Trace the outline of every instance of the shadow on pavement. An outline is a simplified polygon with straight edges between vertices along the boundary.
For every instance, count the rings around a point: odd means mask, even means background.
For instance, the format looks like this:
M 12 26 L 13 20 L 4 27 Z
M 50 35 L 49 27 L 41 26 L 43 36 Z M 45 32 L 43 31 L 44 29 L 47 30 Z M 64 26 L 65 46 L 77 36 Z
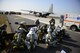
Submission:
M 70 38 L 68 39 L 69 38 L 63 40 L 65 41 L 76 42 L 77 42 L 77 41 Z
M 80 48 L 80 46 L 70 42 L 65 41 L 64 40 L 62 44 L 69 46 L 75 47 L 76 48 Z
M 56 48 L 51 48 L 51 49 L 43 48 L 38 46 L 29 53 L 56 53 Z M 27 49 L 26 52 L 24 52 L 24 53 L 28 53 Z M 23 52 L 22 53 L 23 53 Z
M 22 50 L 18 50 L 18 51 L 14 53 L 56 53 L 58 50 L 59 52 L 63 49 L 65 51 L 67 52 L 65 53 L 70 53 L 72 50 L 69 48 L 65 46 L 60 45 L 57 47 L 44 48 L 38 46 L 30 52 L 26 49 Z

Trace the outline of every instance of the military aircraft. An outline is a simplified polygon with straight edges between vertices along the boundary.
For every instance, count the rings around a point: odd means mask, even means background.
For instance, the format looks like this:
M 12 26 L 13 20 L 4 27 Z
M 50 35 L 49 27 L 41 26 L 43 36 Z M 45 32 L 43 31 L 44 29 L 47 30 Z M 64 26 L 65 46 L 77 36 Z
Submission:
M 48 12 L 40 12 L 29 10 L 20 10 L 23 11 L 29 11 L 27 12 L 32 13 L 36 16 L 41 17 L 45 17 L 45 18 L 51 14 L 55 14 L 53 12 L 53 4 L 51 4 L 51 5 Z

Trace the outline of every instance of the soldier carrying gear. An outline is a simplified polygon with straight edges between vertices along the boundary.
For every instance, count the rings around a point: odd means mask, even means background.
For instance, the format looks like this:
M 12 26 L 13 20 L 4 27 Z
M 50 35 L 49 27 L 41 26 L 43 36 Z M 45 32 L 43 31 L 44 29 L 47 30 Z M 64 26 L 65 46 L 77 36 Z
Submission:
M 35 28 L 31 28 L 29 32 L 26 36 L 25 45 L 26 45 L 29 50 L 33 44 L 33 47 L 34 49 L 37 44 L 38 37 L 36 33 L 35 32 Z M 31 44 L 32 44 L 32 45 L 31 46 Z
M 14 35 L 13 39 L 17 41 L 17 42 L 24 41 L 25 38 L 28 31 L 26 30 L 28 30 L 26 26 L 26 22 L 25 21 L 21 21 L 23 22 L 20 22 L 20 25 L 17 30 L 15 35 Z
M 62 40 L 62 36 L 61 32 L 62 34 L 61 27 L 59 26 L 57 26 L 54 31 L 56 33 L 56 37 L 58 40 L 58 42 L 61 42 Z
M 46 40 L 45 39 L 45 35 L 47 34 L 47 24 L 43 24 L 45 25 L 42 25 L 40 29 L 38 31 L 38 38 L 39 42 L 42 41 Z
M 32 38 L 33 36 L 33 39 L 37 40 L 38 38 L 37 34 L 36 33 L 34 26 L 33 29 L 32 27 L 27 35 L 27 37 L 30 37 L 30 35 L 33 35 Z
M 25 28 L 26 30 L 26 23 L 27 22 L 24 21 L 20 22 L 20 24 L 19 28 L 22 27 L 20 28 Z
M 36 26 L 40 28 L 40 22 L 38 18 L 35 22 L 35 25 L 38 25 Z
M 0 37 L 1 43 L 0 43 L 2 46 L 2 48 L 6 46 L 6 43 L 5 43 L 8 39 L 7 38 L 7 34 L 6 30 L 7 26 L 6 24 L 2 24 L 2 26 L 0 28 L 1 32 L 0 30 Z M 2 42 L 2 40 L 3 40 L 3 41 Z
M 6 39 L 7 35 L 7 34 L 6 30 L 7 26 L 6 24 L 3 24 L 2 27 L 1 35 L 3 39 Z
M 25 37 L 25 36 L 23 32 L 24 32 L 24 29 L 23 28 L 19 28 L 18 32 L 17 41 L 20 41 L 22 38 L 24 41 Z
M 43 32 L 46 33 L 47 33 L 47 24 L 46 24 L 42 26 Z
M 28 32 L 28 29 L 26 25 L 26 23 L 27 22 L 24 21 L 20 22 L 20 27 L 19 25 L 18 30 L 19 28 L 23 28 L 24 30 L 23 34 L 24 32 L 25 36 Z
M 52 34 L 51 26 L 49 26 L 47 30 L 49 38 L 51 38 Z
M 55 28 L 55 19 L 52 18 L 49 22 L 53 31 Z
M 55 25 L 55 19 L 52 18 L 49 22 L 51 25 Z
M 27 22 L 23 21 L 21 23 L 20 21 L 20 26 L 18 28 L 16 32 L 19 33 L 23 33 L 26 37 L 26 35 L 28 31 L 27 32 L 28 29 L 26 25 L 26 23 Z
M 14 35 L 13 39 L 14 39 L 12 42 L 13 48 L 17 48 L 22 46 L 21 45 L 23 46 L 25 38 L 25 36 L 23 32 L 24 32 L 24 28 L 20 28 L 15 32 L 18 32 Z

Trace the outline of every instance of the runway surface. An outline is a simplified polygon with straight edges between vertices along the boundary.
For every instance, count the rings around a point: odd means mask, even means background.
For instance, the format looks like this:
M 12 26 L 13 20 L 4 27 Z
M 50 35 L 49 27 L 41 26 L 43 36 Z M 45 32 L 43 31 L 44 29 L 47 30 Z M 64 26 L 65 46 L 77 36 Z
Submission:
M 60 53 L 60 52 L 62 49 L 66 51 L 68 53 L 80 53 L 80 32 L 76 32 L 66 29 L 68 30 L 66 30 L 69 35 L 70 35 L 71 39 L 67 40 L 69 39 L 63 41 L 63 42 L 59 47 L 55 48 L 54 47 L 47 49 L 46 45 L 44 44 L 39 44 L 37 48 L 33 51 L 30 53 Z M 7 17 L 9 21 L 11 24 L 11 26 L 14 33 L 17 28 L 19 26 L 14 23 L 17 22 L 26 21 L 27 24 L 34 24 L 34 21 L 37 19 L 39 19 L 41 23 L 41 25 L 45 23 L 46 24 L 50 24 L 48 23 L 51 18 L 43 18 L 39 17 L 41 18 L 37 17 L 28 15 L 7 15 Z M 59 24 L 60 26 L 59 19 L 54 18 L 56 21 L 56 25 Z M 20 53 L 27 53 L 24 51 L 17 51 Z

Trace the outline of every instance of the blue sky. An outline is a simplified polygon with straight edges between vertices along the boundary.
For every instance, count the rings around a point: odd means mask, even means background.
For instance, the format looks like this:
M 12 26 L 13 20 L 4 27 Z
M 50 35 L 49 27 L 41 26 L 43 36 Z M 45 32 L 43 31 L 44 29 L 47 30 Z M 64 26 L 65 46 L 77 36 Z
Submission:
M 64 14 L 65 13 L 71 13 L 80 14 L 80 0 L 0 0 L 0 10 L 4 10 L 8 11 L 6 10 L 10 11 L 11 10 L 16 11 L 20 11 L 21 9 L 28 10 L 42 11 L 48 11 L 50 5 L 53 3 L 53 12 L 56 13 Z

